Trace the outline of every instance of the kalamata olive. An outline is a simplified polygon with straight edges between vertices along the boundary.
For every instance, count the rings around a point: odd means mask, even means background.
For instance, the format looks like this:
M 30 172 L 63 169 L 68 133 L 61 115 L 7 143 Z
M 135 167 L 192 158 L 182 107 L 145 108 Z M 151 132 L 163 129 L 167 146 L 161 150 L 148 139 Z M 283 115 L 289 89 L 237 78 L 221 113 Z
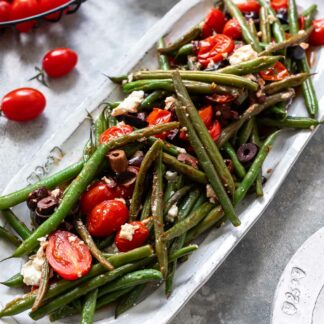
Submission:
M 38 201 L 36 211 L 37 214 L 42 215 L 49 215 L 53 214 L 59 203 L 57 198 L 56 198 L 52 196 L 48 196 Z
M 119 184 L 124 186 L 127 187 L 131 186 L 136 180 L 136 179 L 138 172 L 139 169 L 137 167 L 133 166 L 129 166 L 126 172 L 116 175 L 116 179 L 118 183 Z
M 127 124 L 133 126 L 137 128 L 143 128 L 147 126 L 148 125 L 147 121 L 141 119 L 136 116 L 128 114 L 124 114 L 116 117 L 119 122 L 123 121 Z
M 30 210 L 35 211 L 38 201 L 50 195 L 50 193 L 46 187 L 40 187 L 31 192 L 28 196 L 27 201 L 27 205 Z
M 299 45 L 295 45 L 297 46 L 288 47 L 287 52 L 287 56 L 295 60 L 300 60 L 306 57 L 305 50 Z
M 192 156 L 188 154 L 184 153 L 180 153 L 177 158 L 177 160 L 191 166 L 195 168 L 198 168 L 198 160 Z
M 240 146 L 237 151 L 237 155 L 240 162 L 245 163 L 250 161 L 256 156 L 258 149 L 258 148 L 255 144 L 251 143 L 245 143 Z
M 135 166 L 139 167 L 141 164 L 143 160 L 144 156 L 144 155 L 143 151 L 138 151 L 129 159 L 128 164 L 131 166 Z
M 276 15 L 278 19 L 279 19 L 281 23 L 286 24 L 288 24 L 288 18 L 287 9 L 286 9 L 283 8 L 278 10 Z
M 33 217 L 34 224 L 36 227 L 40 225 L 48 219 L 51 215 L 43 215 L 38 213 L 37 210 L 32 214 L 34 214 Z
M 233 163 L 231 159 L 225 159 L 224 161 L 227 167 L 230 172 L 231 173 L 235 172 L 234 171 L 234 168 Z

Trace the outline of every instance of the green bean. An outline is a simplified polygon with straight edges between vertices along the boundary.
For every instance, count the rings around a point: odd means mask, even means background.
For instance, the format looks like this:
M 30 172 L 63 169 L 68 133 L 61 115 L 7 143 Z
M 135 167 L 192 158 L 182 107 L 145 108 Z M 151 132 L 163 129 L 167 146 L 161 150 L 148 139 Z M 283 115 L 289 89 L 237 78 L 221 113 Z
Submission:
M 97 302 L 96 309 L 99 309 L 117 300 L 119 297 L 124 296 L 124 295 L 129 293 L 133 287 L 129 287 L 129 288 L 122 289 L 115 291 L 111 293 L 106 294 L 98 299 Z
M 205 202 L 207 201 L 206 195 L 205 193 L 201 193 L 194 205 L 192 209 L 192 211 L 194 211 L 198 208 Z
M 107 76 L 112 82 L 118 84 L 122 84 L 123 81 L 128 79 L 128 76 L 126 75 L 120 75 L 118 76 Z M 115 106 L 118 106 L 119 102 L 118 104 Z
M 170 262 L 172 261 L 176 261 L 176 260 L 185 256 L 192 253 L 193 252 L 198 249 L 198 245 L 189 245 L 187 246 L 182 248 L 178 250 L 171 254 L 169 258 Z
M 173 156 L 177 157 L 183 150 L 183 148 L 181 148 L 170 143 L 166 141 L 161 141 L 163 142 L 163 146 L 162 147 L 164 152 L 165 152 Z M 148 141 L 151 145 L 159 139 L 155 137 L 150 137 L 149 136 Z
M 239 130 L 243 123 L 249 119 L 259 114 L 266 109 L 275 105 L 280 102 L 286 101 L 292 98 L 295 93 L 293 89 L 288 89 L 287 91 L 272 95 L 273 96 L 268 96 L 263 104 L 255 104 L 249 107 L 243 114 L 240 119 L 234 122 L 225 128 L 223 130 L 217 142 L 218 147 L 222 147 L 229 139 L 233 137 L 235 133 Z
M 7 222 L 16 233 L 24 240 L 28 238 L 31 234 L 32 233 L 24 223 L 15 215 L 11 209 L 4 209 L 6 210 L 2 210 L 1 212 Z
M 92 130 L 90 130 L 90 139 L 87 141 L 85 146 L 84 147 L 82 157 L 84 162 L 87 162 L 95 150 L 95 147 L 93 143 L 92 136 Z
M 147 92 L 155 90 L 165 90 L 170 92 L 174 92 L 174 87 L 171 79 L 148 79 L 144 80 L 139 80 L 128 83 L 123 86 L 123 90 L 127 93 L 140 90 Z M 205 95 L 216 93 L 223 94 L 230 94 L 234 96 L 238 96 L 238 90 L 229 86 L 217 85 L 214 83 L 206 83 L 197 81 L 185 80 L 184 79 L 184 83 L 189 92 Z
M 197 141 L 201 143 L 203 146 L 199 151 L 203 150 L 206 154 L 208 159 L 212 164 L 213 168 L 228 191 L 233 195 L 235 188 L 234 181 L 219 151 L 200 116 L 182 82 L 181 77 L 177 70 L 173 75 L 174 84 L 178 98 L 179 98 L 183 106 L 177 111 L 183 110 L 182 114 L 184 118 L 183 122 L 190 123 L 189 119 L 190 118 L 193 128 L 192 132 L 194 132 L 197 136 Z M 236 219 L 234 211 L 229 203 L 229 200 L 221 185 L 216 190 L 216 185 L 217 179 L 210 173 L 208 177 L 210 182 L 210 175 L 214 180 L 212 185 L 215 192 L 218 191 L 217 195 L 219 198 L 222 204 L 225 203 L 225 212 L 232 220 Z M 196 155 L 200 158 L 200 153 Z M 212 168 L 206 167 L 210 170 Z M 189 114 L 188 118 L 186 114 Z M 194 135 L 190 137 L 196 137 Z M 205 169 L 206 174 L 208 175 Z
M 256 181 L 256 193 L 258 197 L 262 197 L 264 195 L 262 181 L 262 171 L 260 171 L 257 176 Z
M 160 48 L 158 49 L 161 54 L 169 54 L 177 50 L 183 46 L 184 45 L 195 39 L 200 36 L 201 31 L 201 27 L 198 25 L 196 26 L 194 26 L 190 31 L 186 33 L 177 40 L 170 45 L 163 48 Z
M 97 247 L 101 250 L 106 248 L 111 245 L 114 241 L 114 235 L 111 235 L 103 239 L 97 243 Z
M 288 18 L 289 28 L 289 32 L 291 35 L 295 35 L 298 34 L 299 30 L 298 14 L 296 1 L 294 0 L 289 0 L 288 3 L 289 10 L 288 11 Z
M 146 196 L 141 214 L 140 220 L 143 220 L 148 218 L 151 214 L 151 203 L 152 191 L 150 190 L 148 194 Z
M 185 186 L 174 192 L 174 193 L 166 203 L 164 207 L 164 215 L 166 215 L 171 207 L 175 204 L 179 202 L 188 192 L 190 189 L 191 191 L 191 186 Z
M 260 118 L 259 117 L 258 122 L 262 125 L 280 128 L 287 128 L 306 129 L 311 128 L 318 126 L 318 125 L 324 123 L 315 119 L 304 117 L 294 117 L 288 116 L 286 119 L 282 120 L 276 120 L 268 118 Z
M 162 141 L 158 140 L 153 144 L 144 157 L 140 167 L 139 172 L 136 178 L 135 187 L 133 193 L 129 210 L 130 218 L 132 221 L 136 219 L 140 208 L 141 200 L 143 192 L 143 188 L 146 176 L 149 169 L 154 161 L 160 153 L 162 146 Z
M 258 84 L 246 78 L 239 76 L 231 74 L 215 72 L 195 71 L 191 71 L 179 70 L 182 79 L 185 80 L 196 81 L 208 83 L 216 83 L 217 85 L 221 84 L 222 85 L 248 89 L 254 91 L 258 90 Z M 140 71 L 133 74 L 134 80 L 159 80 L 170 79 L 174 71 L 151 70 L 149 71 Z
M 162 70 L 169 70 L 170 68 L 169 60 L 168 59 L 167 55 L 161 54 L 163 53 L 158 52 L 159 61 L 159 65 Z M 163 37 L 161 37 L 158 42 L 157 45 L 158 50 L 164 48 L 165 48 L 165 41 Z
M 298 34 L 292 36 L 283 42 L 270 45 L 263 51 L 258 54 L 260 56 L 270 55 L 271 53 L 276 52 L 280 50 L 285 49 L 288 47 L 299 44 L 304 41 L 308 39 L 310 35 L 314 28 L 313 29 L 313 26 L 305 30 L 300 31 Z
M 258 39 L 258 37 L 256 27 L 253 19 L 250 18 L 247 22 L 248 26 L 249 29 L 251 34 L 257 39 Z
M 137 302 L 145 287 L 145 284 L 141 284 L 137 286 L 136 286 L 126 295 L 124 295 L 118 303 L 115 309 L 115 318 L 116 318 L 120 315 L 136 305 L 136 301 Z
M 148 110 L 152 108 L 156 101 L 165 97 L 166 97 L 167 93 L 166 91 L 160 90 L 155 90 L 145 98 L 142 102 L 140 106 L 140 111 L 144 111 Z
M 194 54 L 196 52 L 197 48 L 193 42 L 186 44 L 179 48 L 176 55 L 176 58 L 183 56 Z
M 15 235 L 10 232 L 5 228 L 1 226 L 0 227 L 0 238 L 2 238 L 16 246 L 18 246 L 22 243 L 20 239 L 15 236 Z
M 246 171 L 244 167 L 239 160 L 235 151 L 231 144 L 228 142 L 226 143 L 225 143 L 223 147 L 225 151 L 232 161 L 233 163 L 234 170 L 236 174 L 239 178 L 244 178 L 245 174 L 246 176 Z
M 240 75 L 244 75 L 257 73 L 269 67 L 274 65 L 278 60 L 282 58 L 281 56 L 261 56 L 261 57 L 237 64 L 227 66 L 218 70 L 217 69 L 217 73 L 227 74 Z
M 36 229 L 29 238 L 24 241 L 16 250 L 12 257 L 16 257 L 24 255 L 30 252 L 39 244 L 38 239 L 54 231 L 64 218 L 67 216 L 71 209 L 77 202 L 81 195 L 86 189 L 93 179 L 102 163 L 107 153 L 111 150 L 142 138 L 163 132 L 178 127 L 178 122 L 172 122 L 170 123 L 162 124 L 140 129 L 128 134 L 121 136 L 106 143 L 101 144 L 100 146 L 85 164 L 78 177 L 72 182 L 68 191 L 65 195 L 57 209 L 51 217 L 49 218 Z
M 171 167 L 176 171 L 181 173 L 185 176 L 186 176 L 190 179 L 198 183 L 204 184 L 208 183 L 206 175 L 201 171 L 193 167 L 179 161 L 174 157 L 168 154 L 164 153 L 163 153 L 162 157 L 164 163 Z
M 259 14 L 260 22 L 261 38 L 262 42 L 269 44 L 271 41 L 271 32 L 270 28 L 269 17 L 267 9 L 265 7 L 261 7 L 260 10 L 260 16 Z
M 96 147 L 99 147 L 100 143 L 100 136 L 108 127 L 108 116 L 110 116 L 110 108 L 108 104 L 102 111 L 99 116 L 96 120 L 94 124 L 94 128 L 95 144 Z
M 71 315 L 79 314 L 79 310 L 77 309 L 72 305 L 65 305 L 49 315 L 50 322 L 54 322 L 66 317 L 73 316 Z
M 161 151 L 155 162 L 155 167 L 153 177 L 153 184 L 151 204 L 151 208 L 153 220 L 154 227 L 155 241 L 155 249 L 159 264 L 160 270 L 164 278 L 166 278 L 168 270 L 168 257 L 167 247 L 165 243 L 161 238 L 161 236 L 164 232 L 163 211 L 163 175 L 162 166 L 163 168 L 162 159 Z
M 6 286 L 16 288 L 20 288 L 24 286 L 23 280 L 23 276 L 19 273 L 16 274 L 5 281 L 0 283 Z
M 314 20 L 316 13 L 317 9 L 317 5 L 315 4 L 312 5 L 302 13 L 302 17 L 303 15 L 305 18 L 305 28 L 309 28 L 311 25 L 313 20 Z
M 287 111 L 285 105 L 283 105 L 279 103 L 279 104 L 276 105 L 272 107 L 267 110 L 267 114 L 272 115 L 274 118 L 282 120 L 286 118 L 287 116 Z
M 251 135 L 254 124 L 254 118 L 251 118 L 245 122 L 240 130 L 238 137 L 238 144 L 241 145 L 247 143 Z
M 241 12 L 233 2 L 232 0 L 224 0 L 224 2 L 228 10 L 232 17 L 236 19 L 239 23 L 241 27 L 242 31 L 242 35 L 244 40 L 247 44 L 251 44 L 251 45 L 255 51 L 260 52 L 261 50 L 258 39 L 257 38 L 254 34 L 250 32 L 247 22 L 245 18 L 242 14 Z
M 81 322 L 79 323 L 84 324 L 92 324 L 93 322 L 96 306 L 98 292 L 98 288 L 90 292 L 86 295 L 85 300 L 82 311 Z
M 81 219 L 77 219 L 75 222 L 75 228 L 79 235 L 85 243 L 89 249 L 94 258 L 104 267 L 108 270 L 110 271 L 114 269 L 114 268 L 110 262 L 103 256 L 102 252 L 98 249 L 91 236 L 86 227 L 83 223 Z
M 177 183 L 174 178 L 174 180 L 168 180 L 164 191 L 163 202 L 164 205 L 170 198 L 172 194 L 176 191 Z M 178 178 L 178 176 L 175 177 Z
M 49 189 L 53 189 L 60 184 L 69 180 L 75 177 L 79 174 L 83 167 L 83 162 L 81 161 L 70 166 L 32 185 L 26 187 L 17 191 L 4 196 L 0 196 L 0 210 L 7 209 L 20 203 L 26 200 L 31 192 L 40 187 L 45 187 Z
M 244 198 L 247 192 L 252 185 L 255 181 L 259 173 L 261 168 L 264 161 L 271 149 L 273 143 L 278 133 L 278 131 L 269 136 L 265 141 L 258 153 L 246 175 L 236 190 L 234 197 L 234 203 L 237 204 Z
M 50 267 L 48 262 L 47 259 L 45 259 L 42 266 L 41 275 L 41 280 L 39 286 L 37 290 L 37 295 L 35 299 L 34 303 L 32 307 L 32 311 L 36 311 L 41 305 L 43 301 L 47 291 L 49 287 L 50 271 Z

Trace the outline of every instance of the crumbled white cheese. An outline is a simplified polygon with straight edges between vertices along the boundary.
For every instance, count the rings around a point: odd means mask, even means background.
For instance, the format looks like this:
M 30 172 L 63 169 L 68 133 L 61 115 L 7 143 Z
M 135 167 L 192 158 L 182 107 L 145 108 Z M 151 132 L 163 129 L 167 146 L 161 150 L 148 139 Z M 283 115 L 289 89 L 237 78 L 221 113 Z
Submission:
M 126 205 L 126 203 L 125 199 L 121 198 L 115 198 L 115 200 L 119 201 Z
M 74 236 L 70 235 L 68 236 L 68 240 L 71 244 L 72 243 L 77 240 L 77 237 L 73 235 Z M 80 244 L 82 242 L 81 240 Z
M 262 36 L 262 31 L 258 31 L 260 32 L 257 32 L 257 36 L 260 37 Z
M 184 153 L 184 154 L 188 152 L 183 148 L 179 147 L 176 147 L 176 151 L 180 153 Z
M 127 80 L 128 82 L 132 82 L 134 78 L 133 74 L 132 73 L 128 75 Z
M 166 180 L 170 181 L 174 181 L 177 177 L 177 172 L 167 171 L 165 174 L 165 176 Z
M 300 43 L 299 46 L 305 50 L 309 48 L 309 44 L 304 42 Z
M 187 127 L 183 127 L 179 130 L 185 132 L 187 131 Z
M 254 59 L 258 57 L 258 55 L 256 51 L 254 51 L 251 45 L 244 45 L 236 50 L 229 58 L 229 63 L 232 65 L 238 64 L 240 63 Z
M 59 198 L 61 194 L 61 190 L 57 188 L 57 189 L 52 190 L 51 192 L 51 196 L 56 197 L 54 198 Z
M 172 96 L 168 96 L 170 97 L 166 97 L 165 100 L 165 110 L 169 110 L 170 109 L 174 106 L 175 102 L 175 98 Z
M 210 184 L 207 184 L 206 187 L 206 197 L 210 199 L 208 200 L 213 203 L 215 203 L 217 201 L 217 197 L 213 189 Z
M 42 240 L 41 245 L 36 254 L 30 257 L 28 261 L 23 265 L 21 270 L 21 274 L 23 277 L 23 281 L 26 285 L 33 286 L 39 286 L 41 278 L 42 268 L 43 265 L 46 259 L 45 253 L 45 249 L 47 245 L 46 241 Z
M 140 90 L 141 91 L 134 91 L 126 98 L 114 109 L 113 110 L 111 114 L 112 116 L 116 116 L 124 114 L 130 112 L 132 113 L 136 113 L 138 108 L 144 99 L 144 91 Z
M 135 225 L 127 223 L 123 225 L 122 224 L 121 229 L 119 235 L 120 237 L 125 239 L 129 241 L 132 241 L 134 233 L 135 233 L 136 229 L 140 228 L 139 227 L 139 225 L 135 224 Z
M 304 30 L 299 30 L 298 33 L 298 35 L 302 35 L 306 33 L 306 31 Z
M 178 208 L 176 204 L 172 205 L 170 209 L 169 209 L 167 214 L 167 218 L 170 222 L 174 222 L 174 221 L 178 214 Z

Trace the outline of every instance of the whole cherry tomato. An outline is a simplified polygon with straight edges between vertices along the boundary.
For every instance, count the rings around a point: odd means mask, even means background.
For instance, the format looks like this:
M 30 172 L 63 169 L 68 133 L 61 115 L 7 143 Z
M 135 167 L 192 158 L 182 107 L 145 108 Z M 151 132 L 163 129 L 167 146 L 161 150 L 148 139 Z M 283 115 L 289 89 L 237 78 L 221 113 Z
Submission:
M 201 41 L 199 45 L 198 57 L 198 61 L 202 64 L 203 67 L 207 67 L 209 63 L 213 62 L 214 63 L 222 61 L 227 55 L 233 51 L 234 47 L 234 43 L 232 39 L 225 35 L 221 34 L 216 34 L 206 39 Z
M 80 240 L 78 236 L 67 231 L 58 230 L 50 235 L 46 249 L 46 257 L 53 270 L 59 274 L 64 280 L 75 280 L 87 274 L 90 270 L 92 262 L 92 256 L 87 246 Z
M 198 111 L 200 117 L 203 121 L 207 128 L 211 126 L 213 114 L 213 110 L 211 105 L 208 106 L 203 108 Z
M 10 21 L 11 12 L 11 8 L 12 10 L 11 4 L 6 1 L 2 0 L 1 2 L 0 0 L 0 22 Z
M 223 34 L 226 35 L 232 39 L 240 39 L 242 36 L 242 32 L 241 27 L 238 21 L 234 18 L 229 20 L 228 20 L 225 25 L 223 30 Z
M 281 9 L 288 9 L 288 0 L 271 0 L 270 3 L 271 7 L 276 11 L 279 11 Z
M 129 212 L 125 204 L 118 200 L 105 200 L 94 207 L 91 212 L 88 216 L 87 221 L 87 227 L 91 235 L 95 237 L 106 237 L 119 230 L 122 225 L 127 221 L 129 216 Z
M 152 112 L 147 116 L 146 120 L 149 124 L 150 126 L 160 124 L 166 123 L 170 122 L 172 118 L 172 114 L 170 111 L 157 108 L 153 108 Z M 169 132 L 168 132 L 160 134 L 154 136 L 161 139 L 165 139 L 168 136 Z
M 133 131 L 133 127 L 125 124 L 119 124 L 121 125 L 113 126 L 111 127 L 102 133 L 100 137 L 100 142 L 101 144 L 107 142 L 108 142 L 113 139 L 132 132 Z
M 216 33 L 221 33 L 226 22 L 224 13 L 223 12 L 216 8 L 214 8 L 210 10 L 203 23 L 202 30 L 202 38 L 206 38 L 213 35 L 216 31 Z
M 72 50 L 68 48 L 58 48 L 48 52 L 44 57 L 42 63 L 43 70 L 46 72 L 49 77 L 56 78 L 64 76 L 73 70 L 77 63 L 78 59 L 77 53 Z
M 216 120 L 208 130 L 209 133 L 214 141 L 216 142 L 221 134 L 221 126 L 219 122 L 219 121 Z
M 257 12 L 257 14 L 260 10 L 260 5 L 258 1 L 254 0 L 247 0 L 245 1 L 236 3 L 237 7 L 239 8 L 241 12 L 245 13 L 252 12 Z
M 43 94 L 39 91 L 35 89 L 31 88 L 20 88 L 12 91 L 8 93 L 3 97 L 1 105 L 1 110 L 7 118 L 16 121 L 26 121 L 31 120 L 37 117 L 42 113 L 45 108 L 46 104 L 46 100 Z
M 38 14 L 40 11 L 39 5 L 37 1 L 35 0 L 15 0 L 12 4 L 11 16 L 10 18 L 11 20 L 15 20 L 33 16 Z M 25 33 L 29 32 L 36 23 L 36 21 L 32 20 L 34 21 L 30 21 L 22 23 L 17 24 L 16 27 L 17 30 L 23 33 Z
M 150 232 L 146 225 L 142 222 L 138 221 L 132 221 L 134 222 L 124 224 L 118 232 L 115 237 L 115 244 L 120 252 L 126 252 L 134 249 L 139 247 L 143 245 L 149 236 Z M 122 235 L 123 231 L 129 232 L 126 238 Z
M 309 42 L 313 45 L 324 45 L 324 18 L 320 18 L 322 19 L 313 20 L 312 25 L 313 23 L 314 29 L 310 36 Z
M 278 61 L 278 62 L 275 63 L 274 66 L 267 69 L 263 71 L 260 71 L 259 73 L 262 78 L 267 81 L 279 81 L 285 79 L 288 75 L 289 77 L 289 73 L 287 69 L 282 63 Z
M 40 12 L 42 12 L 42 13 L 56 8 L 64 4 L 70 1 L 68 0 L 39 0 Z M 52 21 L 59 19 L 61 14 L 60 12 L 58 12 L 47 15 L 45 18 L 49 20 L 54 20 Z

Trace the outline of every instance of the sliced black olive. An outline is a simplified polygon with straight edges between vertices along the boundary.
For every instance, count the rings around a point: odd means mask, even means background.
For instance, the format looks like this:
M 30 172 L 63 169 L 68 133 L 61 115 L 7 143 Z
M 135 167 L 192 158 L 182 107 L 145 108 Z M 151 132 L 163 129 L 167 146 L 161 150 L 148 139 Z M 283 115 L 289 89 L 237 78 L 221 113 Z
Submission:
M 50 195 L 50 193 L 46 187 L 41 187 L 37 189 L 36 189 L 30 193 L 27 199 L 27 205 L 30 210 L 35 211 L 38 201 Z
M 53 214 L 55 210 L 58 206 L 59 204 L 58 199 L 52 196 L 48 196 L 38 201 L 36 211 L 37 214 L 42 215 L 49 215 Z
M 124 114 L 116 117 L 119 122 L 122 121 L 123 121 L 127 124 L 133 126 L 137 128 L 143 128 L 147 127 L 148 123 L 144 120 L 141 119 L 136 116 L 128 114 Z
M 284 24 L 288 24 L 288 17 L 287 10 L 285 9 L 279 9 L 277 12 L 276 17 L 277 15 L 277 17 L 280 21 L 280 22 Z
M 252 160 L 253 160 L 257 153 L 258 149 L 258 148 L 255 144 L 251 143 L 245 143 L 240 146 L 237 151 L 237 156 L 240 162 L 244 163 L 249 162 Z
M 126 187 L 128 187 L 133 184 L 136 180 L 136 179 L 138 172 L 138 168 L 133 166 L 129 166 L 127 169 L 127 171 L 116 175 L 116 179 L 117 183 Z
M 300 60 L 306 57 L 305 50 L 299 45 L 295 45 L 297 46 L 288 47 L 287 53 L 288 57 L 289 57 L 295 60 Z

